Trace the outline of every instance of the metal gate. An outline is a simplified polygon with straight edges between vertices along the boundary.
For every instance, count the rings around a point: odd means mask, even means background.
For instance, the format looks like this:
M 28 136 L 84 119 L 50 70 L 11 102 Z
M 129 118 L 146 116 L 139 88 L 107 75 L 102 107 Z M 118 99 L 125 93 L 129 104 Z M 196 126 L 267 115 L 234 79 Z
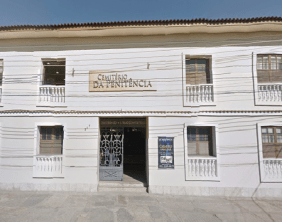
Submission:
M 112 127 L 110 128 L 102 128 L 101 130 L 100 145 L 100 163 L 99 176 L 101 181 L 119 181 L 123 180 L 123 154 L 124 128 L 122 127 L 115 127 L 117 128 Z

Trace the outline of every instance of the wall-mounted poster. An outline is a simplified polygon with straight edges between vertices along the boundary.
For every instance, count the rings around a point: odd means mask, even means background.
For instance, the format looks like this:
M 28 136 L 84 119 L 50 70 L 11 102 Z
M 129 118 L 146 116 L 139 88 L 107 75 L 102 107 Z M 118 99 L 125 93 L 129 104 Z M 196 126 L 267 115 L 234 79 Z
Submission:
M 164 169 L 171 168 L 169 169 L 174 169 L 174 138 L 172 137 L 158 137 L 158 168 Z

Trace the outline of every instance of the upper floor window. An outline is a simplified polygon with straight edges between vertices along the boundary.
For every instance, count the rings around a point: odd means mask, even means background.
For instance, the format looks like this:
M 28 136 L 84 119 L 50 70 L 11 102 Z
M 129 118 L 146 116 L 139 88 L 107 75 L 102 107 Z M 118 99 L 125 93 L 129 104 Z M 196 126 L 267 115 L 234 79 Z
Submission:
M 195 155 L 198 156 L 215 156 L 213 140 L 213 127 L 209 126 L 188 126 L 187 129 L 188 150 L 188 155 L 191 156 Z
M 207 84 L 212 83 L 211 74 L 211 59 L 207 57 L 202 57 L 194 58 L 186 57 L 186 84 L 196 85 L 203 84 Z
M 42 60 L 44 69 L 43 72 L 43 85 L 65 85 L 65 59 L 44 59 Z
M 3 72 L 3 59 L 0 59 L 0 86 L 2 86 Z
M 262 144 L 263 154 L 263 158 L 282 158 L 282 127 L 274 126 L 266 126 L 261 128 L 262 136 Z
M 40 129 L 40 145 L 39 154 L 42 155 L 60 155 L 62 154 L 63 142 L 63 126 L 41 126 Z
M 265 83 L 278 82 L 282 82 L 282 55 L 260 54 L 261 55 L 257 55 L 257 73 L 258 83 Z

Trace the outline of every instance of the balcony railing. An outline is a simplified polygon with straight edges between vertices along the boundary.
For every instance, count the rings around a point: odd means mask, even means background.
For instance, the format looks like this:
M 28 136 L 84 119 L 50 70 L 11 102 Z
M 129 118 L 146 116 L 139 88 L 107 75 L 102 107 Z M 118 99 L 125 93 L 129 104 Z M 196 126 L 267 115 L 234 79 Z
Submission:
M 187 170 L 186 179 L 191 180 L 218 180 L 218 163 L 216 157 L 210 157 L 206 158 L 202 157 L 197 157 L 193 158 L 188 158 L 187 163 Z
M 65 103 L 65 86 L 40 86 L 39 91 L 39 103 L 42 104 L 60 104 Z
M 199 85 L 187 85 L 186 88 L 186 102 L 188 103 L 197 104 L 206 103 L 210 103 L 214 102 L 214 98 L 213 85 L 211 84 L 203 84 Z
M 272 83 L 274 84 L 258 84 L 258 102 L 275 103 L 281 103 L 282 101 L 282 84 L 276 84 Z
M 63 177 L 63 158 L 61 155 L 58 155 L 54 156 L 35 156 L 34 158 L 33 173 L 33 177 L 53 178 L 56 177 Z
M 265 182 L 282 182 L 282 159 L 265 159 L 263 160 L 262 175 L 262 181 Z

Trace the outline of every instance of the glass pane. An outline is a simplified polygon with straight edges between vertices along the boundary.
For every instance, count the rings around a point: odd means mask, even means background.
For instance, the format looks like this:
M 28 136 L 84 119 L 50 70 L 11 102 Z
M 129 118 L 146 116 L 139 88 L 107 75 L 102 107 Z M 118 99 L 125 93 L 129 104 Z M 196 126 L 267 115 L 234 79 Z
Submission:
M 262 128 L 262 133 L 267 133 L 267 128 Z
M 276 56 L 271 56 L 271 70 L 276 70 Z
M 268 143 L 268 136 L 267 135 L 263 135 L 262 138 L 262 143 Z
M 209 142 L 199 142 L 199 155 L 201 155 L 208 156 L 209 154 Z
M 195 72 L 196 71 L 195 64 L 195 60 L 191 59 L 192 60 L 186 60 L 186 71 L 191 72 Z
M 206 72 L 206 67 L 207 63 L 206 65 L 207 61 L 204 59 L 198 59 L 197 62 L 197 71 L 200 72 Z
M 278 56 L 277 59 L 277 68 L 278 70 L 282 70 L 282 61 L 281 56 Z
M 276 132 L 277 134 L 281 134 L 281 128 L 276 128 Z
M 268 128 L 268 132 L 269 134 L 273 134 L 273 128 Z
M 268 139 L 269 141 L 269 143 L 274 143 L 274 135 L 269 135 Z
M 262 58 L 263 57 L 259 56 L 257 58 L 257 69 L 262 69 Z
M 277 135 L 277 143 L 282 143 L 282 135 Z
M 42 140 L 46 140 L 46 128 L 41 127 L 41 130 Z
M 268 59 L 269 61 L 268 56 L 264 56 L 263 58 L 263 62 L 262 67 L 263 65 L 262 69 L 267 70 L 269 69 L 269 63 Z
M 3 71 L 3 67 L 0 66 L 0 72 L 2 75 Z
M 52 130 L 53 129 L 49 127 L 48 129 L 47 127 L 47 140 L 51 140 Z
M 187 127 L 187 135 L 188 141 L 196 141 L 196 128 L 194 127 Z
M 199 128 L 199 141 L 208 141 L 209 139 L 209 132 L 208 128 L 201 128 L 203 127 Z
M 197 154 L 196 147 L 196 142 L 189 142 L 188 145 L 188 155 L 196 155 Z
M 3 66 L 3 60 L 0 60 L 0 66 Z

